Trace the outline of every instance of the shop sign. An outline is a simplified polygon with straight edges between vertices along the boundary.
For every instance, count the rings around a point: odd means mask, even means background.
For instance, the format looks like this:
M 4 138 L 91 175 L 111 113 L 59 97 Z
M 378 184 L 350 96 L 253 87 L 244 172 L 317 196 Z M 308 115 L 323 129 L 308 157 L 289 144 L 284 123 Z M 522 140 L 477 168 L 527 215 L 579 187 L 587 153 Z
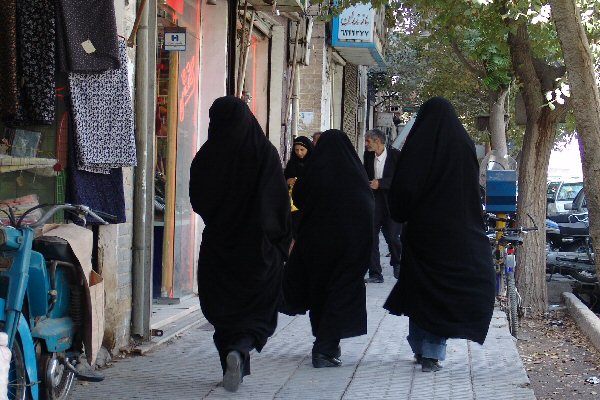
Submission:
M 186 27 L 173 27 L 171 28 L 165 28 L 164 35 L 164 51 L 186 51 Z
M 375 10 L 371 8 L 371 4 L 358 4 L 343 10 L 339 17 L 338 40 L 343 41 L 345 40 L 371 42 L 373 41 L 373 37 L 375 14 Z

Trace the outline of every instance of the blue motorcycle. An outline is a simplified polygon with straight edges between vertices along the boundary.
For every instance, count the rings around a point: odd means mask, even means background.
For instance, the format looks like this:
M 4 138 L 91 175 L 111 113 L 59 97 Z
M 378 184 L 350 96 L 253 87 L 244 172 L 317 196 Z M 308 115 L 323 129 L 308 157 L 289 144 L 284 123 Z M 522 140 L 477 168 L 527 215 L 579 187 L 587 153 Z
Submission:
M 55 400 L 68 398 L 75 379 L 94 381 L 103 381 L 103 376 L 90 368 L 83 368 L 78 363 L 83 350 L 82 327 L 85 322 L 83 307 L 85 301 L 79 268 L 65 240 L 56 240 L 52 243 L 35 237 L 35 229 L 44 225 L 59 211 L 63 210 L 72 213 L 85 222 L 85 217 L 89 215 L 102 223 L 108 224 L 100 215 L 108 219 L 109 215 L 92 211 L 87 206 L 62 204 L 50 206 L 36 206 L 17 218 L 11 209 L 1 211 L 8 215 L 9 225 L 0 225 L 0 330 L 7 332 L 12 355 L 9 377 L 9 399 Z M 26 217 L 34 210 L 50 207 L 36 222 L 29 224 L 24 223 Z

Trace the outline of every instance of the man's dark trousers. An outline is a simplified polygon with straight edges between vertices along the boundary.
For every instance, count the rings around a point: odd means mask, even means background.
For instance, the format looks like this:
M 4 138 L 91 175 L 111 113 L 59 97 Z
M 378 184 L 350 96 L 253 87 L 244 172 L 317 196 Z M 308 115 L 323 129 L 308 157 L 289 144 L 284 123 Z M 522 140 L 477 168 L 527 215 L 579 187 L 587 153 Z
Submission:
M 382 270 L 380 262 L 379 243 L 379 232 L 382 231 L 389 248 L 391 257 L 390 263 L 394 268 L 395 272 L 399 271 L 402 246 L 400 237 L 402 229 L 402 225 L 393 221 L 390 215 L 387 195 L 392 184 L 393 177 L 397 161 L 401 152 L 388 146 L 386 160 L 384 165 L 382 177 L 378 179 L 379 183 L 379 188 L 373 191 L 375 201 L 373 246 L 371 254 L 371 259 L 369 267 L 369 277 L 373 278 L 382 279 Z M 374 166 L 375 156 L 375 152 L 367 151 L 364 155 L 364 165 L 369 181 L 372 181 L 375 177 L 375 170 Z
M 392 267 L 399 268 L 402 248 L 401 239 L 402 225 L 393 221 L 390 217 L 385 196 L 387 196 L 387 191 L 374 190 L 375 203 L 374 220 L 373 245 L 371 255 L 371 259 L 369 267 L 369 277 L 382 277 L 382 269 L 380 261 L 379 240 L 379 232 L 382 231 L 391 255 L 390 264 Z

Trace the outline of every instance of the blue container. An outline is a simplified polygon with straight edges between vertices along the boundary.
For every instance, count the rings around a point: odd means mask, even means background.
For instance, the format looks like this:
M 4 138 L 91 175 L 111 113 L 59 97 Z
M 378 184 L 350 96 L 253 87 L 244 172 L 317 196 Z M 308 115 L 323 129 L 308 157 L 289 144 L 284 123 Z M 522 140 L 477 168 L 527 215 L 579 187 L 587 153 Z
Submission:
M 486 211 L 491 212 L 512 213 L 516 212 L 517 194 L 517 175 L 515 170 L 488 170 L 486 173 Z

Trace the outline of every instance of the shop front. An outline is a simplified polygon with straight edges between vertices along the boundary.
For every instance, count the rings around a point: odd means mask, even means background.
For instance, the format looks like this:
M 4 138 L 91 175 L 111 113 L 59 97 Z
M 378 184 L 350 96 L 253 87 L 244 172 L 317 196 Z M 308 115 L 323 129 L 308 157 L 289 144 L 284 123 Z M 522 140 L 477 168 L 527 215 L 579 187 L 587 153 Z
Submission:
M 4 4 L 0 17 L 0 172 L 0 224 L 4 226 L 33 223 L 48 209 L 43 207 L 31 211 L 32 207 L 66 202 L 86 206 L 100 214 L 110 224 L 105 226 L 100 220 L 70 213 L 56 214 L 53 221 L 64 231 L 84 232 L 76 238 L 90 248 L 90 256 L 76 263 L 80 265 L 91 261 L 92 272 L 70 271 L 73 287 L 93 282 L 104 287 L 97 287 L 98 299 L 84 298 L 77 306 L 95 306 L 99 313 L 85 323 L 94 328 L 111 350 L 127 336 L 131 311 L 131 183 L 132 167 L 136 165 L 136 146 L 134 132 L 134 113 L 130 80 L 133 75 L 132 52 L 127 48 L 122 27 L 124 16 L 130 12 L 121 1 L 102 1 L 101 8 L 92 3 L 61 0 L 55 2 L 10 0 Z M 51 266 L 49 255 L 39 250 L 46 257 L 50 281 L 57 272 Z M 104 250 L 123 248 L 120 257 L 110 258 Z M 103 235 L 111 236 L 102 246 L 98 239 Z M 23 315 L 33 312 L 24 307 Z M 72 293 L 78 290 L 68 287 Z
M 156 141 L 155 170 L 154 249 L 152 296 L 156 303 L 176 303 L 181 299 L 192 295 L 196 292 L 195 263 L 197 256 L 195 215 L 190 205 L 188 196 L 189 168 L 198 147 L 200 43 L 200 5 L 198 1 L 182 0 L 170 0 L 158 3 L 157 44 L 156 54 L 157 76 L 157 102 L 155 136 Z

